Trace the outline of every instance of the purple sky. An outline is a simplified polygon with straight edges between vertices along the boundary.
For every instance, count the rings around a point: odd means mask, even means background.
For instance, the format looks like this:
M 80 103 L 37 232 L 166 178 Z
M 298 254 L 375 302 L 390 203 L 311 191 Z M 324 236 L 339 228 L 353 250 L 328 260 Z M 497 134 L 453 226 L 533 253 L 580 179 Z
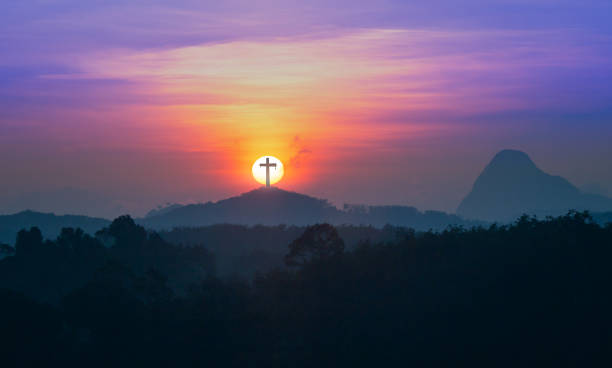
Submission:
M 61 213 L 72 212 L 111 217 L 123 213 L 139 215 L 162 203 L 218 200 L 256 187 L 249 166 L 261 155 L 275 155 L 285 163 L 286 175 L 279 187 L 326 198 L 336 203 L 401 204 L 453 212 L 483 167 L 499 149 L 510 148 L 524 150 L 547 172 L 563 176 L 580 187 L 612 196 L 612 2 L 549 0 L 487 1 L 483 0 L 375 1 L 182 1 L 3 1 L 0 10 L 0 214 L 30 208 Z

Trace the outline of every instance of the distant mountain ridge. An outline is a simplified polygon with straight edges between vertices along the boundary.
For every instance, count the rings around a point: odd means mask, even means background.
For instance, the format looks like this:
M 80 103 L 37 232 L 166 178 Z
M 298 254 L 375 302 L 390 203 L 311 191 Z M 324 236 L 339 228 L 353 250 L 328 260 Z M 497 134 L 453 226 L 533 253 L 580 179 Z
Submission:
M 38 227 L 46 239 L 55 239 L 60 233 L 61 229 L 66 227 L 79 228 L 92 235 L 97 231 L 110 224 L 110 221 L 105 219 L 76 215 L 57 215 L 50 213 L 44 213 L 27 210 L 11 215 L 0 215 L 0 243 L 14 244 L 16 233 L 23 229 L 29 229 L 32 227 Z
M 563 177 L 550 175 L 539 169 L 526 153 L 515 150 L 503 150 L 497 154 L 485 168 L 475 182 L 471 191 L 463 200 L 457 210 L 457 214 L 466 218 L 490 221 L 511 221 L 523 214 L 532 214 L 542 216 L 554 216 L 563 214 L 572 209 L 599 212 L 612 211 L 612 199 L 599 195 L 583 193 Z
M 345 205 L 344 209 L 340 210 L 325 200 L 273 187 L 256 189 L 238 196 L 215 202 L 187 205 L 174 208 L 138 221 L 145 226 L 154 229 L 168 229 L 181 226 L 204 226 L 216 224 L 269 225 L 285 224 L 290 225 L 306 225 L 325 222 L 336 224 L 347 224 L 380 226 L 389 225 L 413 227 L 418 230 L 442 229 L 450 225 L 473 225 L 477 222 L 466 221 L 457 216 L 435 211 L 421 212 L 414 207 L 402 206 L 379 206 Z
M 136 219 L 136 222 L 152 230 L 168 230 L 178 227 L 199 227 L 220 224 L 253 225 L 277 225 L 281 224 L 301 226 L 325 222 L 337 225 L 363 225 L 379 227 L 389 225 L 409 227 L 419 230 L 440 230 L 452 225 L 460 225 L 469 226 L 481 224 L 480 222 L 466 221 L 455 215 L 434 211 L 422 212 L 411 206 L 379 206 L 345 205 L 343 209 L 338 209 L 326 200 L 273 187 L 256 189 L 237 196 L 218 201 L 201 204 L 179 205 L 175 204 L 153 210 L 144 218 Z M 0 216 L 0 243 L 13 244 L 18 231 L 32 227 L 38 227 L 46 239 L 54 239 L 64 227 L 82 228 L 86 232 L 93 235 L 97 231 L 109 225 L 110 221 L 105 219 L 73 215 L 58 216 L 53 214 L 30 211 L 24 211 L 16 214 Z
M 381 228 L 386 225 L 409 227 L 418 231 L 435 230 L 442 230 L 451 225 L 456 225 L 468 227 L 488 224 L 484 220 L 467 220 L 462 216 L 487 219 L 487 211 L 483 217 L 477 211 L 483 208 L 474 206 L 482 186 L 486 186 L 490 175 L 499 169 L 495 162 L 492 169 L 488 166 L 474 185 L 474 189 L 462 203 L 460 207 L 460 216 L 437 211 L 419 211 L 416 207 L 404 206 L 384 206 L 346 205 L 340 210 L 325 200 L 276 188 L 261 188 L 219 201 L 201 204 L 181 205 L 174 204 L 151 211 L 147 217 L 136 219 L 136 222 L 152 230 L 170 230 L 177 227 L 202 227 L 221 224 L 248 225 L 292 225 L 301 226 L 325 222 L 337 225 L 363 225 Z M 42 213 L 29 210 L 10 215 L 0 215 L 0 243 L 13 244 L 18 231 L 35 227 L 39 228 L 46 239 L 55 239 L 64 227 L 80 228 L 91 235 L 110 224 L 107 219 L 75 215 L 57 215 L 50 213 Z M 543 176 L 564 187 L 556 191 L 598 202 L 604 199 L 612 203 L 610 199 L 595 195 L 583 195 L 563 178 L 551 176 L 540 171 L 525 154 L 521 153 L 521 157 L 516 157 L 532 175 Z M 511 202 L 500 201 L 493 196 L 485 203 L 494 209 L 502 209 L 499 213 L 494 211 L 495 216 L 504 217 L 500 221 L 514 221 L 519 215 L 529 211 L 521 207 L 513 208 L 515 216 L 503 212 L 507 203 L 514 203 L 512 182 L 508 180 L 502 184 L 507 185 L 508 193 L 503 199 L 511 198 Z M 601 225 L 612 221 L 612 211 L 607 212 L 593 212 L 593 218 Z M 570 208 L 581 208 L 567 205 L 554 211 L 540 211 L 536 214 L 563 214 Z M 520 179 L 522 170 L 508 168 L 509 172 Z M 504 154 L 500 159 L 516 162 Z M 535 203 L 537 199 L 529 198 Z M 485 210 L 491 210 L 485 206 Z

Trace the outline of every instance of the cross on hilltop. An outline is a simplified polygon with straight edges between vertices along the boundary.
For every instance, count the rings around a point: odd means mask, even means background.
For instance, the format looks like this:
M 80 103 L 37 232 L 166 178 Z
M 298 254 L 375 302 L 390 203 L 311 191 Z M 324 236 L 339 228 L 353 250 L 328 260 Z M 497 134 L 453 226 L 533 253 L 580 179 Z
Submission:
M 266 167 L 266 187 L 269 188 L 270 186 L 270 167 L 272 167 L 276 168 L 277 164 L 275 163 L 270 163 L 269 161 L 269 157 L 266 157 L 266 163 L 264 164 L 265 163 L 260 164 L 260 167 Z

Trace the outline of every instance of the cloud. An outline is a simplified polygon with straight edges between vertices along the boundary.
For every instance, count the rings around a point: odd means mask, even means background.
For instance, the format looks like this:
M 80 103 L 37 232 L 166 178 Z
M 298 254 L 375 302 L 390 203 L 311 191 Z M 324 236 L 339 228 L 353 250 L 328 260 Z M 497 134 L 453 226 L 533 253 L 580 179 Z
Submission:
M 9 76 L 0 87 L 0 105 L 4 107 L 0 120 L 7 125 L 17 122 L 50 126 L 66 140 L 65 133 L 82 124 L 91 132 L 110 131 L 105 127 L 116 126 L 124 132 L 118 140 L 162 149 L 171 147 L 191 150 L 199 146 L 232 148 L 231 141 L 259 141 L 268 146 L 299 134 L 310 142 L 308 149 L 318 151 L 323 144 L 337 144 L 338 136 L 355 147 L 383 139 L 399 140 L 462 125 L 471 116 L 517 111 L 601 108 L 612 94 L 611 69 L 605 58 L 607 50 L 588 46 L 572 30 L 499 30 L 358 29 L 316 38 L 288 37 L 277 39 L 256 39 L 157 49 L 97 49 L 59 58 L 52 64 L 29 64 L 19 67 L 0 67 L 0 74 Z M 292 152 L 297 165 L 307 153 L 299 147 Z M 163 137 L 168 135 L 176 137 L 172 146 Z
M 289 166 L 291 167 L 298 168 L 302 165 L 303 161 L 308 154 L 312 153 L 312 151 L 308 149 L 304 148 L 302 148 L 290 158 L 289 162 Z
M 300 168 L 306 156 L 312 153 L 311 149 L 306 148 L 302 139 L 299 135 L 295 135 L 290 145 L 290 149 L 292 150 L 292 155 L 289 160 L 288 166 L 294 168 Z
M 537 145 L 549 147 L 558 142 L 547 137 L 573 124 L 572 139 L 579 130 L 594 143 L 608 139 L 602 127 L 609 122 L 609 102 L 612 98 L 612 25 L 609 21 L 611 1 L 524 0 L 491 2 L 483 0 L 431 0 L 426 2 L 345 0 L 282 1 L 278 0 L 247 1 L 145 0 L 126 1 L 26 0 L 3 2 L 0 8 L 0 133 L 4 153 L 14 164 L 4 173 L 15 180 L 14 188 L 31 181 L 30 173 L 44 169 L 31 162 L 54 160 L 60 169 L 78 163 L 81 177 L 108 164 L 100 158 L 119 148 L 133 152 L 155 152 L 158 161 L 173 152 L 207 152 L 237 172 L 241 158 L 248 170 L 250 156 L 273 150 L 304 173 L 316 154 L 317 170 L 332 167 L 344 170 L 337 180 L 363 175 L 359 163 L 368 157 L 401 157 L 402 162 L 416 151 L 448 152 L 459 138 L 464 150 L 491 149 L 491 136 L 515 137 L 539 132 Z M 173 175 L 187 175 L 183 181 L 160 175 L 156 180 L 171 187 L 188 186 L 208 190 L 213 185 L 204 179 L 216 173 L 199 159 L 181 168 L 182 157 L 167 167 L 180 168 Z M 125 177 L 139 168 L 129 161 L 115 179 L 125 185 Z M 597 123 L 583 118 L 586 111 L 607 111 Z M 377 176 L 396 186 L 397 173 L 390 170 Z M 104 163 L 96 166 L 82 162 L 82 153 L 95 151 L 88 159 Z M 44 175 L 62 186 L 64 177 L 51 171 Z M 200 176 L 187 176 L 201 168 Z M 316 178 L 315 167 L 307 178 Z M 354 197 L 364 195 L 360 188 Z M 38 152 L 44 143 L 45 154 Z M 347 157 L 357 164 L 348 165 Z
M 196 45 L 295 38 L 309 39 L 324 38 L 356 30 L 378 29 L 481 30 L 499 30 L 586 29 L 608 34 L 612 33 L 612 27 L 607 16 L 612 10 L 612 6 L 608 0 L 594 0 L 581 2 L 540 0 L 522 1 L 497 1 L 494 6 L 487 0 L 465 0 L 457 7 L 455 0 L 439 0 L 423 2 L 409 2 L 402 0 L 386 0 L 374 2 L 368 0 L 298 1 L 262 0 L 256 2 L 239 0 L 209 1 L 178 0 L 172 1 L 94 1 L 62 0 L 58 1 L 24 0 L 3 2 L 0 6 L 0 31 L 3 40 L 0 44 L 1 63 L 12 62 L 30 62 L 36 59 L 50 60 L 65 55 L 73 56 L 97 50 L 122 49 L 126 50 L 171 49 Z

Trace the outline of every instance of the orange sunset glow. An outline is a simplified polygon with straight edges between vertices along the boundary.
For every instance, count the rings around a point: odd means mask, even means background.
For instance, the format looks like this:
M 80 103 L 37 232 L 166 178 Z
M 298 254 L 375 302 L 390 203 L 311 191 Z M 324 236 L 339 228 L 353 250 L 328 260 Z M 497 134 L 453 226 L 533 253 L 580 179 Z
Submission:
M 268 151 L 283 161 L 286 171 L 281 184 L 285 189 L 314 194 L 338 203 L 400 203 L 449 211 L 455 208 L 475 172 L 465 171 L 501 146 L 511 146 L 521 135 L 535 136 L 532 150 L 543 149 L 537 139 L 548 140 L 547 129 L 555 125 L 567 105 L 578 115 L 587 106 L 603 107 L 606 98 L 585 99 L 586 93 L 562 76 L 584 74 L 588 80 L 592 68 L 605 68 L 608 59 L 602 51 L 567 29 L 438 27 L 382 23 L 363 26 L 315 26 L 293 34 L 289 24 L 256 25 L 249 16 L 213 18 L 198 12 L 183 26 L 185 12 L 170 13 L 182 20 L 168 29 L 174 30 L 155 44 L 153 35 L 142 45 L 135 41 L 148 32 L 123 24 L 134 32 L 134 39 L 122 35 L 96 47 L 86 43 L 46 54 L 47 67 L 41 68 L 36 77 L 14 86 L 8 84 L 7 91 L 21 96 L 14 101 L 33 101 L 25 105 L 9 103 L 3 146 L 7 154 L 45 137 L 43 144 L 35 144 L 46 163 L 23 154 L 23 165 L 48 170 L 51 187 L 76 186 L 112 193 L 119 203 L 142 214 L 161 197 L 180 202 L 216 200 L 253 188 L 252 163 Z M 38 191 L 37 183 L 15 173 L 4 192 Z M 83 26 L 115 13 L 100 13 L 69 24 Z M 20 54 L 5 53 L 2 63 L 22 65 Z M 563 137 L 572 137 L 576 124 L 565 124 Z M 65 167 L 78 167 L 82 173 L 77 177 Z M 125 200 L 133 190 L 143 198 Z M 604 152 L 604 143 L 588 147 Z M 349 181 L 359 184 L 348 189 L 343 183 Z M 305 21 L 298 11 L 291 19 Z M 271 18 L 286 19 L 285 12 Z M 71 151 L 80 153 L 67 160 Z M 525 113 L 533 120 L 520 118 Z M 604 171 L 592 175 L 606 176 Z
M 612 0 L 603 0 L 49 0 L 0 0 L 0 319 L 0 368 L 19 367 L 160 367 L 446 367 L 612 367 L 612 299 L 609 295 L 612 273 Z

